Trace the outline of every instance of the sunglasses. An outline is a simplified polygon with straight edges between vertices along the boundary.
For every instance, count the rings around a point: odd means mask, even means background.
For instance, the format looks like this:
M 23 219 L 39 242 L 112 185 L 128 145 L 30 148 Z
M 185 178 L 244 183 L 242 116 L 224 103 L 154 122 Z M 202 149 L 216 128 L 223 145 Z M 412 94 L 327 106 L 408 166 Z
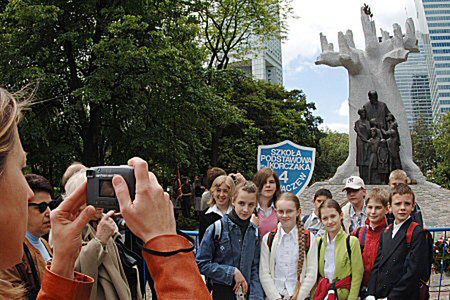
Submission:
M 56 208 L 57 207 L 59 203 L 56 201 L 50 201 L 49 203 L 45 202 L 37 203 L 28 203 L 28 207 L 37 207 L 40 213 L 44 213 L 48 207 L 52 210 Z

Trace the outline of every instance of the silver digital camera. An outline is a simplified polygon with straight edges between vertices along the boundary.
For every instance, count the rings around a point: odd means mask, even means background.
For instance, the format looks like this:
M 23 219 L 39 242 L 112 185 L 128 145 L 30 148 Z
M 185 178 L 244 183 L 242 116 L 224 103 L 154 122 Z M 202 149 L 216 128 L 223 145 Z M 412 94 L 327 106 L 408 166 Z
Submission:
M 87 204 L 95 207 L 102 208 L 106 210 L 111 210 L 120 211 L 120 207 L 112 184 L 112 180 L 115 175 L 121 175 L 126 182 L 129 190 L 130 196 L 132 200 L 135 198 L 135 190 L 136 182 L 134 174 L 134 168 L 127 166 L 99 166 L 97 167 L 93 167 L 86 170 L 87 184 L 88 184 L 87 191 Z

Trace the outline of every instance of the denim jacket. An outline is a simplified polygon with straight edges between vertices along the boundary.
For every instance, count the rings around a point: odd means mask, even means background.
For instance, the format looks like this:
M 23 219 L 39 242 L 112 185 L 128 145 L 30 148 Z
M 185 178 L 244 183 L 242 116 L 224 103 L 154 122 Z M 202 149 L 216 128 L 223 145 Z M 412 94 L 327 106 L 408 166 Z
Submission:
M 216 242 L 217 248 L 214 242 L 214 224 L 210 225 L 207 229 L 197 253 L 196 259 L 201 273 L 214 282 L 230 286 L 234 286 L 234 279 L 235 267 L 240 270 L 249 285 L 250 290 L 249 299 L 264 299 L 263 292 L 259 277 L 260 241 L 257 228 L 251 221 L 244 235 L 244 240 L 241 247 L 241 229 L 229 219 L 227 214 L 222 219 L 223 228 L 220 241 Z

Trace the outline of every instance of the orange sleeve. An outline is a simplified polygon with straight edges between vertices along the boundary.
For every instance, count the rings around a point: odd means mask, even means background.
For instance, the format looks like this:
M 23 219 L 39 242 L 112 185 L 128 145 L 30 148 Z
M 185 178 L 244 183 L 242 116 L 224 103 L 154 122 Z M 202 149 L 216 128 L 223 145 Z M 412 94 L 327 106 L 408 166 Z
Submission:
M 94 280 L 90 277 L 80 273 L 76 272 L 74 274 L 74 278 L 73 280 L 66 278 L 60 276 L 50 271 L 49 267 L 48 265 L 41 285 L 41 289 L 38 295 L 37 300 L 54 300 L 58 299 L 73 300 L 89 300 L 91 291 Z
M 166 257 L 153 255 L 143 251 L 143 255 L 147 263 L 151 276 L 155 283 L 155 289 L 159 300 L 178 299 L 212 299 L 210 294 L 201 276 L 193 253 L 191 252 L 183 253 L 178 253 L 174 255 Z M 149 240 L 145 245 L 146 248 L 161 252 L 166 252 L 193 247 L 186 238 L 178 235 L 161 235 Z

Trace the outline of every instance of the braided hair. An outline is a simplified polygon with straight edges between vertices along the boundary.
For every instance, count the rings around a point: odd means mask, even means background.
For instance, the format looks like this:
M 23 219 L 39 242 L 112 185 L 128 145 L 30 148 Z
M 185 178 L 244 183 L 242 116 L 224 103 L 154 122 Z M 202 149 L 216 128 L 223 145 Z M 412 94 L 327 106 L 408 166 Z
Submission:
M 300 288 L 301 284 L 300 282 L 300 278 L 302 271 L 306 253 L 306 246 L 305 229 L 303 221 L 300 215 L 296 219 L 296 224 L 298 231 L 298 236 L 299 256 L 297 264 L 297 282 L 295 291 L 293 299 L 297 298 Z M 291 201 L 294 202 L 295 206 L 297 210 L 301 208 L 300 205 L 300 201 L 298 197 L 294 194 L 289 192 L 283 194 L 275 201 L 277 202 L 281 200 Z

